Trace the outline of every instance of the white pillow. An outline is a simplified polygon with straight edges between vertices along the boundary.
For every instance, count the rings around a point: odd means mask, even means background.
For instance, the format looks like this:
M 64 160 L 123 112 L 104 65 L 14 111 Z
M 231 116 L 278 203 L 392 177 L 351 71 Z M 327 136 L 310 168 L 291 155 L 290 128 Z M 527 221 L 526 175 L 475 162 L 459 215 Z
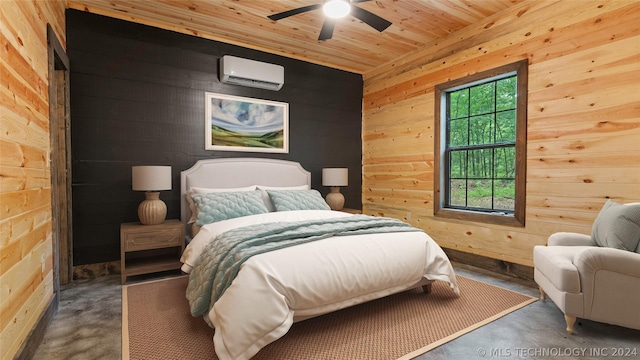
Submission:
M 277 210 L 276 209 L 268 193 L 267 194 L 267 190 L 309 190 L 311 186 L 307 185 L 293 186 L 285 187 L 269 186 L 257 185 L 257 189 L 261 191 L 263 201 L 269 212 L 273 212 Z
M 209 188 L 191 187 L 185 195 L 191 211 L 191 216 L 187 224 L 195 223 L 197 220 L 197 212 L 195 204 L 193 201 L 192 196 L 194 194 L 211 193 L 230 192 L 234 192 L 255 191 L 257 188 L 255 184 L 251 186 L 238 188 Z M 194 236 L 196 234 L 191 234 Z

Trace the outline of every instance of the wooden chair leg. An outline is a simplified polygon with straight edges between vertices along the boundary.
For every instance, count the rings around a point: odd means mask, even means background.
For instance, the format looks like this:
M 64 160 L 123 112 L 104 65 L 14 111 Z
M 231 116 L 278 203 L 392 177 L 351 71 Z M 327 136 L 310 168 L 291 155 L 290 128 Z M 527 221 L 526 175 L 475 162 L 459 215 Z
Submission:
M 540 295 L 540 299 L 543 303 L 546 299 L 546 298 L 544 290 L 540 287 L 539 288 Z
M 426 294 L 430 294 L 432 291 L 432 284 L 430 283 L 426 285 L 424 285 L 422 286 L 423 292 Z
M 573 331 L 574 325 L 576 321 L 576 317 L 567 315 L 564 315 L 567 326 L 567 328 L 566 329 L 569 334 L 573 334 Z

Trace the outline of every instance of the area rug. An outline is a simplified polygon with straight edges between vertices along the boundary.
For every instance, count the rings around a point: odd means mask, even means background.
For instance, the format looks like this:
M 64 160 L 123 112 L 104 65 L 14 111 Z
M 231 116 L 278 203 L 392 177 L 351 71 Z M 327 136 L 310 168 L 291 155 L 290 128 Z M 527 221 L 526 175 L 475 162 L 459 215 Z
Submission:
M 430 294 L 423 293 L 421 289 L 411 290 L 294 324 L 288 333 L 282 338 L 262 349 L 253 359 L 323 359 L 411 359 L 533 302 L 535 298 L 458 275 L 461 297 L 455 296 L 446 283 L 435 281 Z M 188 279 L 185 275 L 173 278 L 131 285 L 123 287 L 123 300 L 122 349 L 123 359 L 139 360 L 146 359 L 218 359 L 214 351 L 212 339 L 214 330 L 208 327 L 201 317 L 194 318 L 190 315 L 188 302 L 185 297 Z

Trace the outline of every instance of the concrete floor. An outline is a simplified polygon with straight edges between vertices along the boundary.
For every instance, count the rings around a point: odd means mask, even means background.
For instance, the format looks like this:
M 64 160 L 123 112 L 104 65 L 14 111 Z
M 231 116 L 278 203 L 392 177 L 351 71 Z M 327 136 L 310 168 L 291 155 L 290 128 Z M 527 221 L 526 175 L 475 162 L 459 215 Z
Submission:
M 563 315 L 551 300 L 544 302 L 538 301 L 505 316 L 489 324 L 455 339 L 416 358 L 420 360 L 443 359 L 449 360 L 468 359 L 640 359 L 640 331 L 580 319 L 576 322 L 574 335 L 567 335 Z M 52 360 L 121 359 L 121 288 L 119 276 L 109 276 L 90 280 L 76 281 L 62 290 L 60 307 L 33 359 Z M 457 274 L 486 282 L 536 297 L 540 294 L 534 285 L 459 264 L 454 264 Z

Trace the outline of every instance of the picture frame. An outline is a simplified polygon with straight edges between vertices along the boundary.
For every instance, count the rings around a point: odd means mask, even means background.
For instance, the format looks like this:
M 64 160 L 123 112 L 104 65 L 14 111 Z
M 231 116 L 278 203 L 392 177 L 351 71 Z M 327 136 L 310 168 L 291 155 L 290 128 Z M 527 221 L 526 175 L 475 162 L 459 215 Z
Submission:
M 205 97 L 205 150 L 256 152 L 279 153 L 288 153 L 289 142 L 288 103 L 206 92 Z

